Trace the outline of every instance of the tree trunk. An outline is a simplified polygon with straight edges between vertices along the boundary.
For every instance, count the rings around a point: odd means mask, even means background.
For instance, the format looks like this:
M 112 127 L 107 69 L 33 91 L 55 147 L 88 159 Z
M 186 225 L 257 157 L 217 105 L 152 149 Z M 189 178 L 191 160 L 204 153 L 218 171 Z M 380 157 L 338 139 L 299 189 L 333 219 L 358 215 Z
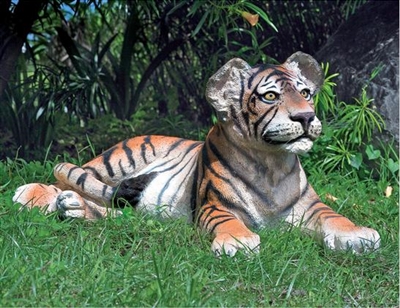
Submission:
M 47 0 L 22 0 L 18 1 L 14 9 L 11 9 L 13 5 L 10 0 L 0 0 L 0 81 L 0 97 L 1 97 L 5 89 L 10 78 L 14 71 L 17 60 L 21 52 L 23 44 L 26 40 L 28 33 L 30 32 L 34 22 L 39 18 L 39 13 L 49 1 Z

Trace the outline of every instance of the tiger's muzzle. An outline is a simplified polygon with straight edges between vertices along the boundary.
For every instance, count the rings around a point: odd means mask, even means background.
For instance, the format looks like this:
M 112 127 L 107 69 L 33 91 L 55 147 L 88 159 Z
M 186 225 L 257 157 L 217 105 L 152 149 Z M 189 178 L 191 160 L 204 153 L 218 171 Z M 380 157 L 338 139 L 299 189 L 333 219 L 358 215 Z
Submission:
M 314 140 L 316 140 L 321 133 L 322 129 L 321 123 L 314 113 L 302 113 L 289 117 L 290 121 L 283 123 L 279 123 L 275 125 L 272 123 L 267 127 L 262 134 L 262 138 L 268 145 L 275 146 L 279 149 L 289 152 L 299 154 L 307 152 L 311 149 Z

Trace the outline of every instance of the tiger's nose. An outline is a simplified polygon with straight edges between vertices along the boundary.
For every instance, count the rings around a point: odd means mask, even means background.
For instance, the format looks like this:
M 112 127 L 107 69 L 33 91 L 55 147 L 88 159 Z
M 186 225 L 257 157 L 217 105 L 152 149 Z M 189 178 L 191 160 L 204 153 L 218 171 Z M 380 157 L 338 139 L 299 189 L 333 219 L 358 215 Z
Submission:
M 298 113 L 290 116 L 290 119 L 293 121 L 300 122 L 302 126 L 305 131 L 308 131 L 310 124 L 315 118 L 315 113 L 313 112 L 304 112 L 302 113 Z

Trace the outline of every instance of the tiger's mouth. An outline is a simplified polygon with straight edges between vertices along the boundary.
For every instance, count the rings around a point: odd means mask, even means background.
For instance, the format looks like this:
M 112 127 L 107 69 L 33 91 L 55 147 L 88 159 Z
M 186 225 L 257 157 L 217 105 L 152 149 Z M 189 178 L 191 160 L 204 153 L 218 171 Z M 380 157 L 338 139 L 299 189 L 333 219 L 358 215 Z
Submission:
M 286 141 L 285 141 L 269 139 L 270 138 L 263 138 L 267 143 L 269 145 L 273 145 L 277 150 L 295 154 L 304 154 L 310 151 L 313 145 L 313 140 L 317 139 L 304 134 L 300 136 Z
M 263 138 L 264 141 L 271 145 L 276 145 L 291 144 L 295 143 L 299 141 L 309 140 L 309 141 L 313 142 L 316 138 L 305 133 L 295 138 L 287 140 L 275 140 L 266 136 L 264 137 Z

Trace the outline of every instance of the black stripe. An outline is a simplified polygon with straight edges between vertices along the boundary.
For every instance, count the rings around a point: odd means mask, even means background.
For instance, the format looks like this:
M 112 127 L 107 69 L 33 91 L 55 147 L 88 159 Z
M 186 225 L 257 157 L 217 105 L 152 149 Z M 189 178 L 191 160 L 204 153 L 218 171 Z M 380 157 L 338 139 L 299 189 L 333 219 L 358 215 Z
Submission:
M 242 78 L 240 81 L 240 87 L 241 85 L 239 99 L 240 105 L 240 109 L 244 108 L 243 107 L 243 103 L 242 105 L 243 102 L 244 94 L 244 81 Z
M 255 86 L 250 94 L 249 98 L 247 101 L 247 110 L 254 115 L 258 116 L 258 113 L 252 110 L 252 109 L 249 104 L 253 102 L 254 106 L 256 102 L 256 97 L 255 95 L 258 87 L 262 80 L 263 79 L 261 79 L 256 86 Z M 252 128 L 254 129 L 254 125 L 253 127 L 250 127 L 250 122 L 248 118 L 249 116 L 247 113 L 247 121 L 246 121 L 249 138 L 250 137 L 252 136 Z M 258 139 L 257 132 L 258 131 L 254 130 L 254 136 L 255 134 L 256 139 Z M 264 116 L 266 116 L 265 114 Z M 243 113 L 244 115 L 244 112 Z
M 254 115 L 258 115 L 258 113 L 252 111 L 250 107 L 250 103 L 252 99 L 255 99 L 255 96 L 254 96 L 258 87 L 262 80 L 260 80 L 256 86 L 255 86 L 250 94 L 246 104 L 248 111 L 252 113 Z M 249 115 L 247 112 L 242 112 L 244 119 L 245 117 L 245 121 L 247 128 L 249 138 L 250 137 L 252 136 L 252 130 L 250 126 Z M 256 132 L 253 133 L 256 134 Z
M 183 139 L 179 139 L 179 140 L 173 143 L 170 147 L 168 151 L 164 156 L 164 157 L 168 157 L 166 156 L 170 155 L 171 152 L 178 147 L 178 146 L 188 140 Z
M 134 170 L 136 166 L 135 161 L 133 157 L 133 153 L 131 148 L 127 145 L 128 141 L 129 140 L 125 140 L 124 142 L 123 140 L 122 147 L 123 151 L 124 151 L 130 165 Z
M 101 155 L 103 159 L 103 162 L 106 168 L 106 170 L 110 178 L 114 177 L 115 175 L 114 171 L 113 170 L 112 166 L 110 162 L 113 153 L 116 149 L 116 147 L 113 147 L 106 151 L 102 154 Z
M 247 107 L 249 112 L 254 115 L 258 115 L 258 112 L 257 112 L 252 109 L 255 109 L 256 102 L 256 98 L 253 94 L 251 97 L 250 95 L 250 99 L 247 102 Z
M 177 158 L 175 157 L 172 158 L 168 160 L 158 164 L 159 165 L 155 165 L 150 169 L 148 169 L 148 172 L 155 172 L 153 171 L 160 172 L 165 172 L 170 170 L 174 168 L 179 162 L 171 166 L 169 164 L 170 162 L 175 160 Z M 170 166 L 162 170 L 155 170 L 157 169 L 164 166 Z
M 119 167 L 121 171 L 122 176 L 125 177 L 126 175 L 127 174 L 122 165 L 122 163 L 121 158 L 118 163 Z
M 103 186 L 102 194 L 103 198 L 106 194 L 107 190 L 109 186 L 105 184 Z
M 154 145 L 153 144 L 151 141 L 151 136 L 149 135 L 150 136 L 146 136 L 144 139 L 145 144 L 151 145 L 149 146 L 151 147 L 153 154 L 153 156 L 156 156 L 155 149 Z
M 316 204 L 321 203 L 323 204 L 324 203 L 320 200 L 318 199 L 316 200 L 310 204 L 308 208 L 307 208 L 305 212 L 309 211 L 312 207 L 314 207 Z
M 265 204 L 271 206 L 271 201 L 265 198 L 266 197 L 265 193 L 261 188 L 254 186 L 254 184 L 250 182 L 245 178 L 242 177 L 240 173 L 236 173 L 238 172 L 232 168 L 227 161 L 221 154 L 218 150 L 216 146 L 209 140 L 207 140 L 208 142 L 206 143 L 209 147 L 211 151 L 217 158 L 217 159 L 229 173 L 231 173 L 234 178 L 238 179 L 244 183 L 248 188 L 250 191 L 250 189 L 258 196 L 260 200 L 263 200 Z
M 192 156 L 186 164 L 184 165 L 171 176 L 170 176 L 168 180 L 165 184 L 164 186 L 159 193 L 157 203 L 160 204 L 161 202 L 162 197 L 167 190 L 171 182 L 175 177 L 181 173 L 192 160 L 196 158 L 195 154 L 194 156 L 193 154 Z M 174 187 L 175 192 L 175 196 L 179 190 L 182 185 L 182 181 L 181 183 L 178 187 Z M 186 155 L 183 155 L 183 156 L 180 162 L 177 163 L 174 167 L 178 165 L 181 165 L 182 160 L 184 159 Z M 192 167 L 188 173 L 189 176 L 191 170 L 193 170 L 193 166 L 194 164 L 192 162 Z M 187 177 L 186 176 L 183 180 L 183 181 L 186 180 Z M 164 171 L 160 171 L 160 173 L 162 172 Z
M 283 84 L 282 83 L 281 88 L 284 88 L 285 87 L 285 83 L 290 81 L 291 80 L 287 77 L 283 77 L 278 79 L 274 82 L 278 83 L 282 82 Z
M 236 192 L 236 195 L 240 198 L 241 202 L 246 203 L 246 199 L 242 196 L 241 192 L 237 192 L 236 190 L 237 190 L 235 186 L 232 182 L 232 180 L 218 173 L 217 172 L 211 165 L 207 150 L 206 150 L 204 146 L 202 153 L 203 161 L 203 166 L 205 166 L 213 175 L 219 179 L 220 179 L 230 186 L 231 190 Z M 202 200 L 203 203 L 206 200 Z
M 241 131 L 239 132 L 243 135 L 246 135 L 243 133 L 245 133 L 243 129 L 241 121 L 239 119 L 235 109 L 233 105 L 230 105 L 230 110 L 231 116 L 233 120 L 236 125 L 236 127 Z M 248 118 L 248 113 L 247 115 L 247 119 L 244 121 L 248 123 L 249 119 Z M 244 119 L 244 115 L 243 113 L 243 117 Z
M 209 205 L 202 208 L 202 210 L 203 212 L 208 210 L 210 209 L 214 211 L 224 212 L 227 213 L 231 213 L 227 211 L 219 208 L 215 205 Z
M 338 214 L 334 214 L 330 215 L 324 216 L 324 220 L 336 218 L 343 217 L 342 215 Z
M 83 192 L 84 191 L 84 187 L 85 183 L 86 180 L 88 175 L 87 173 L 84 173 L 80 175 L 76 182 L 77 185 L 82 187 Z
M 207 211 L 207 215 L 206 218 L 203 219 L 204 222 L 210 215 L 212 213 L 215 211 L 221 212 L 223 213 L 227 213 L 231 214 L 231 213 L 225 210 L 217 208 L 215 205 L 207 205 L 209 206 L 205 206 L 200 209 L 200 212 L 197 220 L 200 222 L 202 217 Z
M 283 208 L 282 213 L 284 213 L 291 209 L 304 195 L 308 192 L 310 186 L 308 182 L 306 186 L 304 189 L 301 193 L 299 197 L 297 198 L 296 196 L 295 199 L 293 201 L 289 202 L 289 204 Z
M 217 198 L 219 202 L 220 203 L 229 210 L 231 209 L 239 214 L 241 214 L 241 216 L 246 217 L 249 222 L 253 225 L 255 225 L 255 221 L 251 215 L 246 211 L 245 207 L 239 207 L 234 203 L 226 198 L 220 191 L 218 191 L 211 181 L 207 183 L 205 190 L 205 196 L 206 196 L 211 193 L 213 193 Z
M 273 82 L 272 81 L 268 81 L 263 84 L 259 86 L 264 87 L 265 87 L 269 84 Z M 276 85 L 273 85 L 274 88 L 277 88 Z
M 217 227 L 222 224 L 228 221 L 233 220 L 236 218 L 228 218 L 222 221 L 220 221 L 215 224 L 214 225 L 210 231 L 212 233 L 215 231 L 216 227 Z
M 217 219 L 230 217 L 231 218 L 235 218 L 235 216 L 231 214 L 229 215 L 222 215 L 216 216 L 209 218 L 207 222 L 204 227 L 206 229 L 208 229 L 209 224 L 213 221 Z
M 282 77 L 278 79 L 274 82 L 279 82 L 283 80 L 285 81 L 287 80 L 291 80 L 289 79 L 293 77 L 289 74 L 276 68 L 276 69 L 271 72 L 270 74 L 265 77 L 265 81 L 268 81 L 271 77 L 276 76 Z
M 157 165 L 154 165 L 151 169 L 147 170 L 147 174 L 148 173 L 155 171 L 155 169 L 157 172 L 161 173 L 169 171 L 173 169 L 182 162 L 186 155 L 187 155 L 198 146 L 202 145 L 202 142 L 198 142 L 198 143 L 193 144 L 186 148 L 186 150 L 184 153 L 180 153 L 181 155 L 181 159 L 173 165 L 169 166 L 166 168 L 162 170 L 156 170 L 161 167 L 167 165 L 172 161 L 176 159 L 178 157 L 173 157 L 167 161 L 161 163 Z
M 249 80 L 248 87 L 251 88 L 253 80 L 257 76 L 265 71 L 265 70 L 270 69 L 272 68 L 273 70 L 270 74 L 264 77 L 264 81 L 263 85 L 269 84 L 268 83 L 269 79 L 274 76 L 284 76 L 290 78 L 291 76 L 287 73 L 278 69 L 276 66 L 270 65 L 266 65 L 264 66 L 260 66 L 260 68 L 264 68 L 256 72 Z M 263 80 L 260 80 L 260 84 L 261 82 Z
M 195 159 L 199 156 L 193 155 L 192 156 L 186 164 L 171 176 L 170 176 L 168 180 L 163 187 L 158 195 L 157 201 L 159 205 L 162 197 L 167 189 L 168 189 L 169 185 L 173 179 L 185 169 L 193 159 Z M 187 155 L 195 149 L 196 149 L 199 144 L 193 144 L 187 148 L 185 153 L 182 156 L 181 160 L 178 162 L 173 166 L 167 169 L 169 170 L 173 169 L 177 166 L 182 164 L 183 159 L 187 158 Z M 183 184 L 182 182 L 176 187 L 175 188 L 175 196 L 181 188 Z M 193 167 L 196 165 L 192 163 L 192 167 L 190 169 L 187 173 L 188 176 L 192 173 Z M 165 170 L 161 170 L 163 171 L 158 171 L 161 173 L 167 171 Z M 183 179 L 186 180 L 186 178 Z
M 196 167 L 193 176 L 193 180 L 191 192 L 190 204 L 191 208 L 192 218 L 193 223 L 197 222 L 196 221 L 196 217 L 195 219 L 196 213 L 197 200 L 199 189 L 198 191 L 199 186 L 198 185 L 200 182 L 199 176 L 200 174 L 200 169 L 198 168 L 201 168 L 199 161 L 197 161 Z M 203 150 L 199 151 L 202 152 L 202 151 Z M 200 159 L 200 157 L 197 158 Z
M 269 113 L 277 108 L 277 105 L 274 105 L 269 109 L 253 124 L 255 135 L 258 139 L 258 135 L 257 133 L 258 127 L 260 124 L 265 118 Z M 276 114 L 276 111 L 274 115 L 273 118 Z M 261 134 L 263 131 L 262 129 Z M 270 122 L 269 120 L 268 124 Z
M 86 171 L 90 171 L 87 173 L 89 173 L 94 177 L 99 180 L 102 180 L 102 177 L 101 176 L 95 168 L 87 166 L 88 167 L 83 167 L 82 169 Z
M 147 144 L 143 143 L 141 145 L 141 156 L 145 164 L 147 164 L 146 153 L 146 145 Z
M 250 123 L 249 117 L 249 113 L 244 111 L 241 112 L 243 113 L 241 113 L 247 128 L 248 136 L 251 136 Z
M 262 135 L 264 131 L 265 133 L 266 128 L 275 117 L 279 109 L 280 108 L 276 108 L 273 110 L 275 110 L 274 114 L 272 116 L 263 127 L 261 131 L 261 133 Z M 278 105 L 275 106 L 278 107 Z
M 79 169 L 79 167 L 77 166 L 73 167 L 69 170 L 67 177 L 69 179 L 71 175 L 74 170 Z
M 249 90 L 252 86 L 253 80 L 261 73 L 270 68 L 272 68 L 275 66 L 268 64 L 263 64 L 261 65 L 253 67 L 259 69 L 249 78 L 248 83 L 248 88 Z
M 202 207 L 201 212 L 198 218 L 199 223 L 202 223 L 204 225 L 205 222 L 212 213 L 216 210 L 218 210 L 215 205 L 213 205 L 203 209 Z M 205 215 L 207 216 L 206 217 L 202 219 L 203 215 Z M 207 209 L 208 210 L 210 211 L 207 212 Z M 227 211 L 222 211 L 225 212 Z
M 330 211 L 334 213 L 334 212 L 331 208 L 327 206 L 323 206 L 323 207 L 317 209 L 313 211 L 313 213 L 309 216 L 305 222 L 305 226 L 306 225 L 311 221 L 314 216 L 322 211 Z
M 152 150 L 153 156 L 156 156 L 155 149 L 155 148 L 151 141 L 151 136 L 147 136 L 143 138 L 144 142 L 141 145 L 141 156 L 145 163 L 146 164 L 148 164 L 146 156 L 146 145 L 149 145 Z

